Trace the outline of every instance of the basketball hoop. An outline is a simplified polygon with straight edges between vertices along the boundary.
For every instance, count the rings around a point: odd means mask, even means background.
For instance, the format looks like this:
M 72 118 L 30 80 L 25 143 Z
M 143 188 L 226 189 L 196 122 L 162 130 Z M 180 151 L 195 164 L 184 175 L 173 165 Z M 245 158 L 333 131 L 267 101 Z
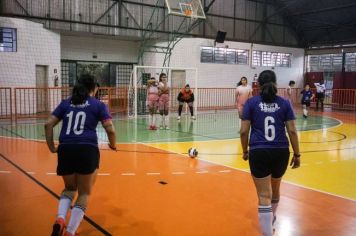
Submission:
M 192 16 L 193 11 L 189 9 L 185 9 L 187 10 L 184 10 L 184 15 L 190 17 Z
M 183 14 L 184 15 L 187 17 L 193 17 L 193 8 L 191 3 L 184 2 L 180 2 L 182 3 L 179 3 L 181 10 L 181 11 Z
M 168 14 L 177 15 L 195 19 L 198 18 L 202 19 L 206 19 L 206 18 L 201 1 L 202 0 L 165 0 L 168 10 Z

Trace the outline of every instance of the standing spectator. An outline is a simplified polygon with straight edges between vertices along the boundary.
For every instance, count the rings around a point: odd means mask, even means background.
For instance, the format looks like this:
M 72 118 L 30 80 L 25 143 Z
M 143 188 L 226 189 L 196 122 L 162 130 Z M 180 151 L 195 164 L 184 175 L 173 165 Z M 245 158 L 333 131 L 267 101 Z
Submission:
M 247 84 L 247 79 L 246 77 L 242 77 L 240 80 L 240 81 L 236 90 L 236 101 L 238 112 L 240 118 L 242 117 L 243 109 L 244 105 L 248 98 L 252 96 L 252 90 L 251 86 Z
M 314 84 L 316 88 L 316 111 L 318 111 L 319 105 L 319 101 L 321 105 L 321 111 L 323 111 L 324 105 L 325 92 L 326 88 L 324 83 L 314 83 Z

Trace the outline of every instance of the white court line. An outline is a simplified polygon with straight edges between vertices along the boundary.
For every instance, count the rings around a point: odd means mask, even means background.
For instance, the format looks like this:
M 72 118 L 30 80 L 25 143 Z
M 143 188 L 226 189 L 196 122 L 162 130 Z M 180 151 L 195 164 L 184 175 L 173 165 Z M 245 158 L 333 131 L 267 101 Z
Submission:
M 354 199 L 353 199 L 339 195 L 338 195 L 320 190 L 311 188 L 301 185 L 297 184 L 284 180 L 282 180 L 282 182 L 295 186 L 306 189 L 310 190 L 332 196 L 347 200 L 351 201 L 356 203 L 356 200 Z M 219 166 L 223 166 L 230 169 L 247 173 L 251 173 L 248 170 L 240 169 L 222 164 L 198 158 L 199 161 L 202 161 Z M 140 143 L 140 144 L 155 148 L 160 149 L 167 152 L 174 153 L 178 155 L 185 156 L 183 154 L 172 151 L 168 151 L 158 147 L 154 147 L 144 143 Z
M 137 174 L 133 173 L 123 173 L 120 175 L 127 176 L 133 176 Z
M 47 172 L 46 175 L 56 175 L 56 173 L 52 172 Z
M 210 173 L 207 171 L 198 171 L 194 173 L 201 174 Z
M 98 176 L 110 176 L 112 174 L 108 173 L 98 173 Z
M 160 173 L 153 172 L 151 173 L 145 173 L 148 175 L 160 175 Z
M 317 162 L 314 163 L 317 165 L 323 164 L 323 162 L 321 161 Z
M 230 170 L 221 170 L 217 172 L 224 173 L 228 173 L 232 171 Z
M 12 172 L 10 171 L 4 171 L 0 170 L 0 173 L 5 174 L 10 174 Z
M 181 175 L 185 174 L 185 172 L 172 172 L 173 175 Z
M 34 175 L 36 173 L 34 172 L 29 171 L 25 173 L 28 173 L 26 174 Z

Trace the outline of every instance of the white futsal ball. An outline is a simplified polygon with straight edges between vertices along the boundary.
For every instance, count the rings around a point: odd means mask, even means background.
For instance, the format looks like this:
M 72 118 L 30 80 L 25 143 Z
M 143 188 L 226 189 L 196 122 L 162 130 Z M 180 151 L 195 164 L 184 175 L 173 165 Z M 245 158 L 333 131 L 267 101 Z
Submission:
M 198 153 L 198 152 L 196 148 L 190 148 L 188 151 L 188 153 L 189 157 L 193 158 L 197 157 Z

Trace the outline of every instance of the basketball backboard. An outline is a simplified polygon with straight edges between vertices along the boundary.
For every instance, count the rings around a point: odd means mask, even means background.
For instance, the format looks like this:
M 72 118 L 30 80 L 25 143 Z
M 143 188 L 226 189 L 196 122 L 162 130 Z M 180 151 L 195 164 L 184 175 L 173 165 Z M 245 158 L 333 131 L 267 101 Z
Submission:
M 165 0 L 168 10 L 168 14 L 183 16 L 187 17 L 196 18 L 206 19 L 206 18 L 203 7 L 201 3 L 201 0 Z

